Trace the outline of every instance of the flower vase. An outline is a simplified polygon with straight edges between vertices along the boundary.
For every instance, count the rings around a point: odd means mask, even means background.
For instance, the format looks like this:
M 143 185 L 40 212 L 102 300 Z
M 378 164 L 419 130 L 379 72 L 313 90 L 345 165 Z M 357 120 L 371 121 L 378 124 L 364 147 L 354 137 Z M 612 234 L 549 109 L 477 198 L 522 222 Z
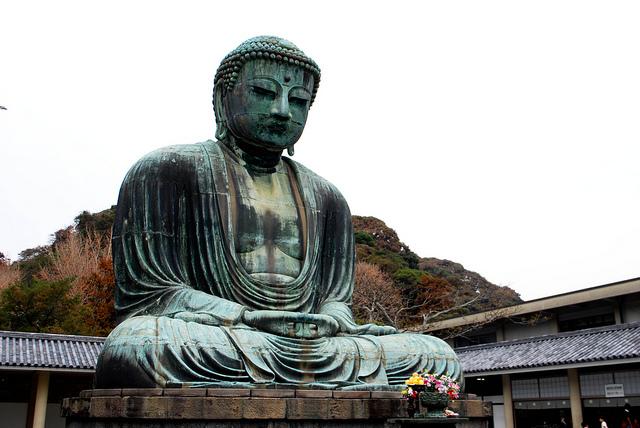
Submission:
M 411 389 L 419 395 L 415 398 L 408 398 L 408 405 L 407 410 L 409 417 L 413 418 L 414 417 L 418 418 L 423 416 L 420 411 L 420 403 L 419 396 L 425 389 L 424 385 L 411 385 Z
M 428 391 L 424 391 L 419 393 L 419 401 L 422 406 L 426 408 L 426 414 L 422 415 L 422 417 L 435 418 L 446 418 L 445 409 L 447 408 L 449 399 L 448 395 L 445 393 L 441 393 Z

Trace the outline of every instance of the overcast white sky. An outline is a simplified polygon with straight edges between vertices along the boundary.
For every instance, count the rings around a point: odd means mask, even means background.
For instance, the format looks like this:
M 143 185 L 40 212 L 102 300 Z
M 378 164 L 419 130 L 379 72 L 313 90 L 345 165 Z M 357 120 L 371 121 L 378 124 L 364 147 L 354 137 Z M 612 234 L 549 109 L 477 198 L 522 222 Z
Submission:
M 291 40 L 317 61 L 323 72 L 319 93 L 294 158 L 336 184 L 349 202 L 353 213 L 381 217 L 418 255 L 451 259 L 501 285 L 508 285 L 529 299 L 640 276 L 640 3 L 636 1 L 471 1 L 427 2 L 282 2 L 278 1 L 178 2 L 3 2 L 0 6 L 0 104 L 8 109 L 0 111 L 0 250 L 15 259 L 21 250 L 48 242 L 49 234 L 69 224 L 81 210 L 100 211 L 115 203 L 119 186 L 128 168 L 142 155 L 158 147 L 213 139 L 214 121 L 211 106 L 212 77 L 222 57 L 246 38 L 271 33 Z

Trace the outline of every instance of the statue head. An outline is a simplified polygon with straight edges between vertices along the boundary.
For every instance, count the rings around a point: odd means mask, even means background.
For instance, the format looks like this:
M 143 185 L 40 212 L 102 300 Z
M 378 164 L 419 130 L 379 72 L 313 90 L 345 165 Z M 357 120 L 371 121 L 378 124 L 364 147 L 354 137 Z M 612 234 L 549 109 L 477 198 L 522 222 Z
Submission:
M 217 127 L 216 136 L 220 141 L 231 140 L 258 150 L 279 153 L 286 149 L 292 154 L 294 145 L 300 137 L 305 125 L 309 109 L 314 100 L 320 82 L 320 71 L 316 63 L 289 41 L 273 36 L 261 36 L 247 40 L 227 55 L 220 64 L 215 76 L 213 101 Z

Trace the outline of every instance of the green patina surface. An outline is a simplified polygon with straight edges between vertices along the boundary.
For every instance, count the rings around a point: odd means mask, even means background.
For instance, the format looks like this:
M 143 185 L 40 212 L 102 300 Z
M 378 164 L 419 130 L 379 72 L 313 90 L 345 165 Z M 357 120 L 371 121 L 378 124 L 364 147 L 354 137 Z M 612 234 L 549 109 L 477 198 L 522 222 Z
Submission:
M 354 237 L 348 205 L 334 186 L 300 164 L 281 155 L 286 149 L 290 155 L 305 126 L 309 109 L 317 91 L 320 74 L 319 67 L 292 43 L 275 37 L 259 37 L 245 42 L 224 59 L 215 79 L 214 104 L 217 126 L 216 141 L 163 148 L 144 157 L 130 169 L 121 186 L 113 232 L 113 254 L 116 277 L 116 309 L 121 321 L 106 342 L 97 367 L 96 386 L 100 388 L 187 385 L 194 386 L 268 384 L 310 385 L 325 388 L 382 388 L 401 384 L 412 372 L 423 369 L 461 379 L 461 366 L 447 343 L 430 336 L 400 333 L 391 327 L 355 324 L 350 307 L 354 278 Z

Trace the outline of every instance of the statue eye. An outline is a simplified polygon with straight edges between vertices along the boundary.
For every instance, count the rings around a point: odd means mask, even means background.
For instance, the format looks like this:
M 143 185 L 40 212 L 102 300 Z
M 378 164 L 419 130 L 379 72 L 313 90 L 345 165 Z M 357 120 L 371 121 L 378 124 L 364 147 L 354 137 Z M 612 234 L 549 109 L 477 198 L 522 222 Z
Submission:
M 303 98 L 297 97 L 290 97 L 289 100 L 290 103 L 301 107 L 305 107 L 307 104 L 308 100 Z
M 266 88 L 264 88 L 260 86 L 252 86 L 252 91 L 253 93 L 263 97 L 267 97 L 271 99 L 275 99 L 276 95 L 276 92 Z

